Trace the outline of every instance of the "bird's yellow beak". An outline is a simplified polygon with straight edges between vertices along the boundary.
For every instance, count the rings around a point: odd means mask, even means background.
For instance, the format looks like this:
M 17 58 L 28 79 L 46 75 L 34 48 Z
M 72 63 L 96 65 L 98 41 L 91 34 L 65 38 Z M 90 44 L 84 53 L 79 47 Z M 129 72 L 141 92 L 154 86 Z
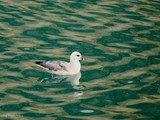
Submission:
M 83 62 L 84 58 L 85 57 L 81 57 L 80 61 L 81 59 Z

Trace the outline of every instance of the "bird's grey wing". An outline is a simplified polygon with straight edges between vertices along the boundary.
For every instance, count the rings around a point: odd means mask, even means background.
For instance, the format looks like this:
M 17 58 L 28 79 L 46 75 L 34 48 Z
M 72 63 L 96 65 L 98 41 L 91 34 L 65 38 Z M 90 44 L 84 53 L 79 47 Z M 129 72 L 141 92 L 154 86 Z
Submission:
M 35 63 L 46 69 L 56 71 L 68 71 L 68 69 L 67 68 L 69 63 L 62 61 L 49 61 L 45 62 L 37 62 Z

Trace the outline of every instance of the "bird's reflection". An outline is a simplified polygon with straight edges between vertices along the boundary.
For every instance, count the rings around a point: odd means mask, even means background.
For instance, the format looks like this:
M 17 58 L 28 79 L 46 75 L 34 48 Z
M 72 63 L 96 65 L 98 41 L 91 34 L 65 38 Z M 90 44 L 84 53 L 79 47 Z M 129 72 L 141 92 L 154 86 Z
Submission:
M 80 85 L 81 72 L 78 73 L 73 75 L 69 75 L 55 76 L 52 75 L 51 77 L 44 78 L 40 80 L 38 80 L 38 82 L 43 83 L 52 83 L 52 84 L 56 83 L 60 83 L 66 81 L 66 82 L 70 82 L 70 83 L 73 87 L 74 89 L 79 90 L 83 90 L 84 88 L 84 86 L 82 85 Z

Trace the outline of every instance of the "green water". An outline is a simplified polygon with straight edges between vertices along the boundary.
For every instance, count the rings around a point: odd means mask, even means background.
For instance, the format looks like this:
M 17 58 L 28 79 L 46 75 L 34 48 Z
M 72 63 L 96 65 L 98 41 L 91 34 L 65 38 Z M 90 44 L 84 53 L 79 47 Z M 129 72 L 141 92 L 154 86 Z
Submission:
M 123 120 L 159 120 L 160 116 L 160 13 L 160 0 L 106 0 L 42 0 L 0 0 L 0 120 L 54 120 Z M 38 60 L 68 60 L 71 53 L 76 50 L 82 53 L 85 59 L 82 63 L 82 69 L 81 74 L 64 77 L 55 76 L 51 81 L 50 74 L 35 65 L 34 62 Z

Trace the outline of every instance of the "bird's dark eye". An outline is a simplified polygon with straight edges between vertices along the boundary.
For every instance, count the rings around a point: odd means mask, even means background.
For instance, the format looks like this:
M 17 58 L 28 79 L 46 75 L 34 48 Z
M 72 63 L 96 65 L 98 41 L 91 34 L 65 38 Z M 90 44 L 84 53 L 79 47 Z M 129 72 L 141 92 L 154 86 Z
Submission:
M 78 58 L 80 55 L 77 55 Z

